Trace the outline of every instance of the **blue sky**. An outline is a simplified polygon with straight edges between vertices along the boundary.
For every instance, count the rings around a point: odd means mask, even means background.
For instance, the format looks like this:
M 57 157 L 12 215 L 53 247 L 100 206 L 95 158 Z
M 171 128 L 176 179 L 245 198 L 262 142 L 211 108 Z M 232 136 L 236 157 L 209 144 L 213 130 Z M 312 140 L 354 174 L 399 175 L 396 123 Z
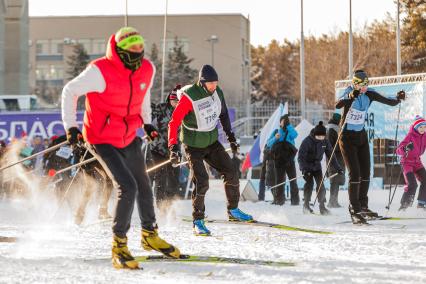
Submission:
M 169 0 L 169 13 L 173 14 L 222 13 L 240 13 L 251 18 L 251 42 L 255 45 L 261 44 L 265 45 L 273 39 L 281 41 L 285 38 L 296 41 L 300 36 L 300 0 L 265 0 L 259 1 L 247 0 Z M 306 35 L 318 35 L 348 29 L 349 17 L 349 0 L 304 0 L 304 27 Z M 29 10 L 30 16 L 64 15 L 124 15 L 125 9 L 125 0 L 74 0 L 70 1 L 58 0 L 29 0 Z M 388 11 L 394 16 L 396 12 L 396 5 L 393 0 L 352 0 L 353 12 L 353 25 L 355 30 L 376 19 L 382 20 Z M 165 0 L 128 0 L 129 14 L 163 14 L 165 9 Z

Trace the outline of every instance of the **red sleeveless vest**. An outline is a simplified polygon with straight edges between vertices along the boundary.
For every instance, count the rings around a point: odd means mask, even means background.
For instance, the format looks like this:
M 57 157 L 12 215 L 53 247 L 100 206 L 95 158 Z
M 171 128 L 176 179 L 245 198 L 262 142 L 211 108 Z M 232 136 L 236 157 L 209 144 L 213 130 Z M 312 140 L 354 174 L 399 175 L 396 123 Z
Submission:
M 114 36 L 111 36 L 107 49 L 106 56 L 90 62 L 98 67 L 102 74 L 106 84 L 106 88 L 102 93 L 94 92 L 86 94 L 86 110 L 84 116 L 84 124 L 83 133 L 85 140 L 92 144 L 110 144 L 118 148 L 123 148 L 130 144 L 134 139 L 136 135 L 136 130 L 144 124 L 141 114 L 142 104 L 145 96 L 152 83 L 155 70 L 153 65 L 148 59 L 143 59 L 140 68 L 133 73 L 124 66 L 115 50 L 116 46 Z

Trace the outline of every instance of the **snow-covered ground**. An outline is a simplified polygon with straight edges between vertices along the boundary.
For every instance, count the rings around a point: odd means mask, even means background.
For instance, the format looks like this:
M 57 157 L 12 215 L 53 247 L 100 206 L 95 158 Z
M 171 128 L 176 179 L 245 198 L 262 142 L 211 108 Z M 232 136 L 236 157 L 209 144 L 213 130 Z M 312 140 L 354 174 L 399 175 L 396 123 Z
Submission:
M 335 234 L 323 235 L 250 226 L 226 224 L 209 224 L 213 237 L 193 237 L 191 223 L 181 221 L 181 216 L 191 216 L 191 204 L 189 200 L 175 202 L 167 213 L 158 217 L 161 236 L 179 247 L 183 253 L 191 254 L 295 262 L 295 267 L 273 267 L 248 265 L 193 263 L 145 263 L 140 271 L 116 270 L 110 265 L 111 232 L 109 223 L 96 224 L 96 209 L 92 203 L 86 219 L 81 227 L 72 224 L 72 215 L 68 212 L 61 212 L 58 217 L 52 220 L 56 205 L 45 196 L 30 200 L 0 200 L 0 236 L 19 237 L 16 243 L 0 243 L 0 283 L 194 283 L 387 283 L 426 283 L 426 220 L 377 221 L 371 226 L 357 226 L 337 223 L 349 220 L 347 209 L 347 192 L 342 191 L 339 199 L 344 208 L 332 210 L 333 216 L 303 215 L 301 206 L 275 206 L 265 202 L 242 202 L 239 206 L 259 220 L 330 231 Z M 220 184 L 216 180 L 207 196 L 206 210 L 209 218 L 225 218 L 225 203 Z M 132 227 L 129 233 L 129 246 L 134 255 L 144 255 L 149 254 L 140 248 L 140 230 L 135 209 Z M 370 207 L 384 214 L 388 191 L 377 189 L 370 192 Z M 403 213 L 397 211 L 401 190 L 396 195 L 389 216 L 426 217 L 426 212 L 413 208 Z

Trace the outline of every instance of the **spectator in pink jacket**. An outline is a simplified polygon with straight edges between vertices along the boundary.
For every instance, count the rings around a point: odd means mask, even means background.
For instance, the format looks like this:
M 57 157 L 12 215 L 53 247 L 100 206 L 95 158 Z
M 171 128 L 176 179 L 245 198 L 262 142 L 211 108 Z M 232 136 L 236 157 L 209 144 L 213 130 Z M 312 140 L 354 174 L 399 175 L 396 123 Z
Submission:
M 412 205 L 416 192 L 417 186 L 416 177 L 420 182 L 420 186 L 418 198 L 418 208 L 426 209 L 426 171 L 421 161 L 421 157 L 425 151 L 426 147 L 426 137 L 425 133 L 426 129 L 426 120 L 420 116 L 416 116 L 415 120 L 407 135 L 398 146 L 397 150 L 397 154 L 401 156 L 401 163 L 403 170 L 406 186 L 405 184 L 403 196 L 401 200 L 401 206 L 399 210 L 404 210 Z

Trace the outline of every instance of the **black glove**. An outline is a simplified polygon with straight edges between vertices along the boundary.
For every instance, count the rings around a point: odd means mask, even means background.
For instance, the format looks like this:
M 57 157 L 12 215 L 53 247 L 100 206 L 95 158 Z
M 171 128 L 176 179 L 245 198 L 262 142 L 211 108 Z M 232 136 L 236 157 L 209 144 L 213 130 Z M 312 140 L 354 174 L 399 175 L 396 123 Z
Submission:
M 336 172 L 340 175 L 343 175 L 344 173 L 343 169 L 340 169 Z
M 172 165 L 176 165 L 180 163 L 181 159 L 182 156 L 178 145 L 176 144 L 173 145 L 169 147 L 170 155 L 170 160 Z
M 144 124 L 143 128 L 145 133 L 148 137 L 148 139 L 152 141 L 158 137 L 158 132 L 156 128 L 151 124 Z
M 72 127 L 67 130 L 67 139 L 70 144 L 73 145 L 77 144 L 78 142 L 83 140 L 82 134 L 80 130 L 76 127 Z
M 360 94 L 360 90 L 355 89 L 349 94 L 349 98 L 352 99 L 356 99 Z
M 237 153 L 239 152 L 239 148 L 240 146 L 237 142 L 234 134 L 232 132 L 228 137 L 228 141 L 229 141 L 232 153 Z
M 398 100 L 405 100 L 406 96 L 405 92 L 406 91 L 402 90 L 398 92 L 396 97 L 397 97 Z
M 312 172 L 310 171 L 303 171 L 302 175 L 303 173 L 303 178 L 306 180 L 310 177 L 312 176 Z
M 405 147 L 404 145 L 404 151 L 407 152 L 412 151 L 414 148 L 413 142 L 408 143 Z

